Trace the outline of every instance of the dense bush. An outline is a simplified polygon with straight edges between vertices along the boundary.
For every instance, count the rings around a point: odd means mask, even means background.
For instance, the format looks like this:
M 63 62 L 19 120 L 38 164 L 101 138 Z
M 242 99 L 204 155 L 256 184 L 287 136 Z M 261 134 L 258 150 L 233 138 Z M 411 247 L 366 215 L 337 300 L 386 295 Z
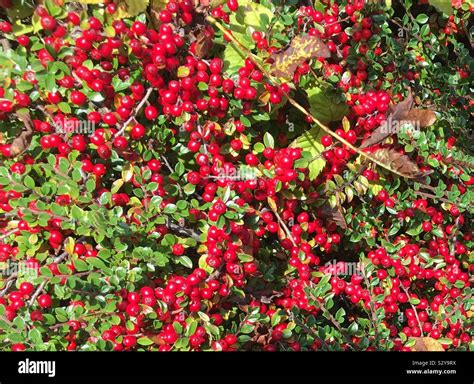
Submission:
M 0 289 L 0 347 L 5 350 L 402 350 L 472 350 L 472 253 L 473 148 L 469 127 L 472 110 L 472 5 L 462 1 L 330 1 L 170 0 L 84 0 L 72 3 L 59 0 L 1 0 L 0 101 L 0 259 L 4 274 Z

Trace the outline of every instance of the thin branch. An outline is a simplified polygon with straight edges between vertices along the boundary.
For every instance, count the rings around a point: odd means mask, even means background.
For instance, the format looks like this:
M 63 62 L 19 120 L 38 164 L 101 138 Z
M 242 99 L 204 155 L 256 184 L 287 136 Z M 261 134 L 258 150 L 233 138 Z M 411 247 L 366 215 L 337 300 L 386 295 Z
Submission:
M 5 294 L 14 283 L 16 279 L 18 274 L 15 272 L 7 279 L 5 283 L 5 287 L 0 291 L 0 297 L 3 297 Z
M 190 228 L 181 227 L 181 226 L 170 221 L 169 220 L 166 224 L 167 228 L 171 230 L 177 234 L 180 235 L 192 238 L 193 239 L 198 242 L 200 242 L 201 241 L 200 236 L 197 232 Z
M 415 314 L 416 320 L 417 318 L 418 325 L 420 329 L 421 335 L 421 337 L 424 337 L 421 321 L 419 319 L 416 307 L 413 304 L 409 302 Z M 400 284 L 401 287 L 407 296 L 409 301 L 410 297 L 409 292 L 407 288 L 402 284 Z
M 327 350 L 329 350 L 329 346 L 324 339 L 320 338 L 318 334 L 312 329 L 305 324 L 296 316 L 292 313 L 290 313 L 290 320 L 293 320 L 296 324 L 302 328 L 308 333 L 315 339 L 319 341 Z
M 44 288 L 48 280 L 44 280 L 38 287 L 31 298 L 28 305 L 29 306 L 33 305 L 39 295 Z
M 377 342 L 378 342 L 379 338 L 377 323 L 377 319 L 376 310 L 374 306 L 374 302 L 375 302 L 374 298 L 373 291 L 368 278 L 366 274 L 365 267 L 364 267 L 360 270 L 362 270 L 363 277 L 369 293 L 370 302 L 371 318 L 372 325 Z
M 147 101 L 151 94 L 153 90 L 153 88 L 149 88 L 143 98 L 134 110 L 130 117 L 125 121 L 120 129 L 114 136 L 115 137 L 121 136 L 124 132 L 126 128 L 130 123 L 130 122 L 136 118 L 136 116 L 142 108 Z
M 273 212 L 277 218 L 278 221 L 283 228 L 285 232 L 287 237 L 289 238 L 295 248 L 297 245 L 293 237 L 291 232 L 284 221 L 283 220 L 280 216 L 276 209 L 271 205 L 273 204 L 269 204 L 270 207 Z

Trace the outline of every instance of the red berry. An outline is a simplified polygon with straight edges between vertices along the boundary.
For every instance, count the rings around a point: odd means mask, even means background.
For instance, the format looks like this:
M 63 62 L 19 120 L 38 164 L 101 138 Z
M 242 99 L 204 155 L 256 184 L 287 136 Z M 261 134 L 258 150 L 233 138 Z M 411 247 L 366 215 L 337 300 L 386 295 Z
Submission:
M 47 308 L 51 307 L 52 303 L 52 300 L 50 295 L 46 294 L 41 294 L 37 299 L 39 306 L 43 308 Z

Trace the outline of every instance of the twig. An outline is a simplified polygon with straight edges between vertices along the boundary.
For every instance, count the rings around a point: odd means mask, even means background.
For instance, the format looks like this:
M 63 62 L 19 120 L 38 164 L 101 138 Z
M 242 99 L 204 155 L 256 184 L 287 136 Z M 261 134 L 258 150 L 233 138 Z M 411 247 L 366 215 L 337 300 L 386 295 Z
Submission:
M 16 279 L 18 274 L 15 272 L 7 279 L 5 283 L 5 287 L 0 291 L 0 297 L 3 297 L 5 294 L 13 284 L 14 283 Z
M 13 234 L 17 232 L 18 230 L 19 229 L 14 229 L 0 236 L 0 241 L 1 241 Z
M 294 321 L 297 325 L 304 329 L 307 332 L 314 338 L 320 342 L 327 350 L 329 350 L 329 346 L 324 339 L 320 338 L 318 334 L 312 329 L 305 324 L 296 316 L 292 313 L 290 313 L 290 317 L 289 319 Z
M 181 227 L 180 225 L 173 223 L 169 220 L 166 224 L 167 228 L 180 235 L 189 237 L 195 240 L 195 241 L 200 242 L 200 235 L 192 229 L 188 228 Z
M 464 299 L 459 301 L 459 303 L 455 306 L 453 308 L 450 312 L 446 314 L 445 319 L 449 319 L 465 302 L 469 301 L 472 296 L 472 294 L 468 294 Z M 434 328 L 438 325 L 439 321 L 439 319 L 438 319 L 434 322 L 433 327 Z
M 421 337 L 424 337 L 421 321 L 419 319 L 418 315 L 417 310 L 413 304 L 411 302 L 410 305 L 412 308 L 415 314 L 416 320 L 417 318 L 418 325 L 420 329 L 421 335 Z M 401 287 L 407 296 L 409 302 L 410 298 L 410 297 L 408 289 L 402 284 L 400 284 Z
M 204 153 L 206 154 L 208 153 L 207 144 L 203 136 L 202 126 L 199 123 L 197 127 L 198 129 L 198 131 L 201 137 L 202 143 L 203 143 Z
M 269 204 L 270 207 L 273 212 L 277 218 L 278 221 L 283 228 L 285 232 L 287 237 L 289 238 L 295 248 L 297 245 L 293 237 L 291 232 L 284 221 L 283 220 L 278 213 L 275 207 L 273 207 L 273 204 Z
M 331 321 L 332 323 L 344 338 L 349 345 L 356 351 L 360 350 L 360 348 L 352 341 L 350 337 L 342 327 L 341 325 L 334 317 L 325 306 L 324 304 L 311 294 L 310 293 L 310 298 L 315 302 L 316 306 L 320 308 L 327 319 Z
M 48 280 L 44 280 L 38 287 L 31 298 L 28 305 L 29 306 L 33 305 L 33 304 L 41 292 L 44 288 Z
M 437 200 L 439 200 L 448 204 L 453 204 L 453 202 L 445 198 L 437 196 L 433 194 L 423 192 L 419 191 L 414 191 L 415 194 L 421 197 L 426 198 Z
M 374 306 L 374 298 L 373 291 L 367 276 L 365 272 L 365 267 L 363 267 L 362 270 L 363 277 L 369 293 L 370 302 L 371 318 L 372 325 L 377 342 L 378 342 L 379 338 L 378 332 L 377 321 L 376 310 Z
M 171 166 L 167 159 L 164 155 L 161 155 L 161 157 L 166 166 L 170 172 L 170 173 L 174 173 L 175 172 Z
M 4 51 L 7 52 L 12 49 L 9 41 L 5 38 L 1 38 L 3 39 L 0 39 L 0 43 Z
M 115 137 L 121 136 L 124 132 L 126 128 L 130 123 L 130 122 L 136 118 L 136 116 L 141 109 L 147 101 L 151 94 L 153 90 L 153 88 L 149 88 L 143 98 L 134 110 L 130 117 L 125 121 L 119 131 L 118 130 L 114 136 Z
M 360 350 L 360 348 L 355 344 L 353 342 L 349 336 L 345 331 L 340 324 L 329 311 L 325 306 L 323 306 L 325 305 L 317 300 L 315 301 L 318 301 L 318 305 L 323 311 L 326 316 L 333 324 L 338 330 L 344 338 L 349 345 L 355 350 Z

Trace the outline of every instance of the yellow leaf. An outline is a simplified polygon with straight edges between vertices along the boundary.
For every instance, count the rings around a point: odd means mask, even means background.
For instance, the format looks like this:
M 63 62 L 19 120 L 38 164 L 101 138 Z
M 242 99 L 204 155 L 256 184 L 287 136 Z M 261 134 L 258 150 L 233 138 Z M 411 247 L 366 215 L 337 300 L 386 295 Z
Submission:
M 282 52 L 272 54 L 270 59 L 273 59 L 274 63 L 273 69 L 271 74 L 279 78 L 287 81 L 291 81 L 296 70 L 301 65 L 306 61 L 312 58 L 321 57 L 327 58 L 330 57 L 330 52 L 328 48 L 318 36 L 303 35 L 305 36 L 298 35 L 293 38 L 288 47 Z
M 135 208 L 142 207 L 142 203 L 141 202 L 137 197 L 134 196 L 130 199 L 129 204 L 129 205 L 133 206 Z
M 104 0 L 76 0 L 80 3 L 85 4 L 100 4 L 104 3 Z
M 199 259 L 198 263 L 199 267 L 205 270 L 209 274 L 213 272 L 214 270 L 212 267 L 207 264 L 206 260 L 208 256 L 207 254 L 203 254 Z
M 123 18 L 132 17 L 137 15 L 145 11 L 149 3 L 149 0 L 120 0 L 116 2 L 117 6 L 117 11 L 113 16 L 120 19 Z
M 267 105 L 270 99 L 270 92 L 265 90 L 259 97 L 259 103 L 262 105 Z
M 177 71 L 177 77 L 180 78 L 188 77 L 190 73 L 190 71 L 188 67 L 184 66 L 180 66 Z
M 122 178 L 125 182 L 129 182 L 132 179 L 133 175 L 133 167 L 131 163 L 127 163 L 122 169 Z
M 72 255 L 74 252 L 75 245 L 75 241 L 72 237 L 68 237 L 65 241 L 65 250 L 67 254 Z
M 375 184 L 370 184 L 369 188 L 371 191 L 373 195 L 373 196 L 377 196 L 379 192 L 383 189 L 383 186 L 377 183 Z
M 18 227 L 18 225 L 19 221 L 17 220 L 10 220 L 12 221 L 8 221 L 7 225 L 7 229 L 14 229 Z
M 276 212 L 277 210 L 277 208 L 276 203 L 274 199 L 270 197 L 268 197 L 267 200 L 269 205 L 271 209 L 271 210 Z
M 197 249 L 197 253 L 205 253 L 207 250 L 207 246 L 204 244 L 200 244 Z
M 430 337 L 416 337 L 418 338 L 413 338 L 417 341 L 416 342 L 413 348 L 414 351 L 444 351 L 444 349 L 439 341 Z
M 349 131 L 350 129 L 350 123 L 346 116 L 344 116 L 342 120 L 342 125 L 345 132 Z
M 124 183 L 125 182 L 121 179 L 118 179 L 113 182 L 111 190 L 111 193 L 117 193 L 120 188 L 121 188 Z
M 104 27 L 104 31 L 107 37 L 115 37 L 116 33 L 115 34 L 115 30 L 111 25 Z
M 166 8 L 167 0 L 151 0 L 151 7 L 153 10 L 160 11 Z

